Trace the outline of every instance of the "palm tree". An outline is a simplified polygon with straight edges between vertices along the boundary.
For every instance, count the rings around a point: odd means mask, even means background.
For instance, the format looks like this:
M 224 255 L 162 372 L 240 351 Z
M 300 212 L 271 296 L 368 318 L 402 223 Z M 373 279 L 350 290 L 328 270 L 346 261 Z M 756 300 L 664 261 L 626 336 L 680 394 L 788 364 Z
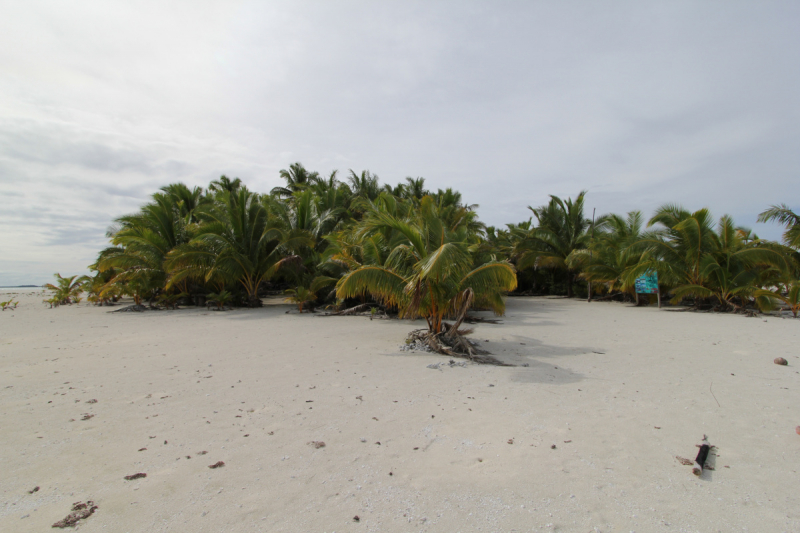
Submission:
M 780 301 L 787 305 L 795 318 L 797 317 L 800 312 L 800 281 L 793 279 L 786 283 L 786 292 L 765 290 L 757 291 L 757 296 L 766 298 L 768 299 Z
M 573 297 L 573 286 L 576 270 L 568 264 L 567 259 L 574 251 L 585 248 L 589 239 L 588 231 L 592 222 L 584 217 L 584 203 L 586 191 L 581 191 L 574 201 L 569 198 L 565 200 L 551 194 L 549 203 L 537 208 L 529 207 L 538 221 L 538 226 L 530 230 L 520 238 L 514 253 L 517 258 L 517 268 L 521 270 L 531 267 L 537 267 L 566 270 L 567 274 L 567 297 Z
M 775 273 L 786 271 L 790 266 L 785 250 L 778 245 L 758 240 L 747 240 L 748 234 L 736 227 L 730 217 L 724 216 L 720 219 L 715 233 L 709 210 L 703 209 L 691 213 L 678 206 L 666 205 L 658 210 L 648 225 L 661 224 L 663 228 L 646 234 L 639 243 L 646 248 L 638 265 L 627 272 L 625 282 L 631 285 L 635 278 L 648 271 L 657 272 L 660 283 L 672 288 L 673 304 L 685 297 L 716 299 L 723 310 L 740 310 L 756 297 L 756 304 L 763 309 L 769 306 L 769 302 L 760 291 L 765 281 L 760 272 L 764 270 Z
M 190 189 L 184 183 L 174 183 L 161 188 L 161 190 L 168 195 L 172 203 L 178 211 L 186 224 L 197 222 L 196 211 L 200 206 L 210 201 L 209 197 L 203 195 L 203 189 L 200 187 L 194 187 Z M 234 182 L 238 182 L 233 189 L 240 187 L 242 183 L 237 178 Z M 221 176 L 226 180 L 225 176 Z
M 87 293 L 87 301 L 99 306 L 108 305 L 113 301 L 117 301 L 121 295 L 121 288 L 110 282 L 118 273 L 113 268 L 100 273 L 96 264 L 89 266 L 90 270 L 98 271 L 96 275 L 86 282 L 84 286 Z
M 209 186 L 209 191 L 216 193 L 228 192 L 229 193 L 236 193 L 242 187 L 242 183 L 240 179 L 236 178 L 232 180 L 223 174 L 219 179 L 211 182 Z
M 298 310 L 301 314 L 306 306 L 313 312 L 314 303 L 318 298 L 317 293 L 323 289 L 337 283 L 336 279 L 324 276 L 318 276 L 312 279 L 308 276 L 305 280 L 304 284 L 299 285 L 294 288 L 289 288 L 284 291 L 287 297 L 284 301 L 294 303 L 298 306 Z
M 152 202 L 142 207 L 138 213 L 121 217 L 116 220 L 116 227 L 111 228 L 108 233 L 113 246 L 101 251 L 95 268 L 101 272 L 114 271 L 116 275 L 108 282 L 109 288 L 113 284 L 118 290 L 132 295 L 136 305 L 140 305 L 144 298 L 154 299 L 165 287 L 167 274 L 164 268 L 164 262 L 169 252 L 174 248 L 189 241 L 190 237 L 188 226 L 193 215 L 187 211 L 185 216 L 180 209 L 187 206 L 181 201 L 176 205 L 173 194 L 165 193 L 154 193 Z
M 629 270 L 638 266 L 644 246 L 640 242 L 642 236 L 643 218 L 641 211 L 630 211 L 625 218 L 619 215 L 613 214 L 600 217 L 595 224 L 595 237 L 589 241 L 588 247 L 575 250 L 568 256 L 567 262 L 570 267 L 580 271 L 580 277 L 592 283 L 604 284 L 608 292 L 618 291 L 624 293 L 630 293 L 635 289 L 626 275 Z
M 784 204 L 774 205 L 760 214 L 758 218 L 758 222 L 765 222 L 776 221 L 784 225 L 787 228 L 783 235 L 784 242 L 786 245 L 796 249 L 800 249 L 800 216 L 791 210 Z
M 175 249 L 167 258 L 166 266 L 170 273 L 170 283 L 203 276 L 203 281 L 240 284 L 245 289 L 249 307 L 259 306 L 258 290 L 262 283 L 274 276 L 281 266 L 297 262 L 300 258 L 285 251 L 302 246 L 313 246 L 313 240 L 302 232 L 286 230 L 270 222 L 267 209 L 262 204 L 258 195 L 242 186 L 236 194 L 226 192 L 221 194 L 218 201 L 204 209 L 200 215 L 201 221 L 191 241 Z
M 372 204 L 357 232 L 364 236 L 389 235 L 388 242 L 392 243 L 391 251 L 382 264 L 362 265 L 343 276 L 337 285 L 337 296 L 342 299 L 367 294 L 387 305 L 398 308 L 401 317 L 409 318 L 424 317 L 429 325 L 426 340 L 434 349 L 443 353 L 452 353 L 450 348 L 471 356 L 477 353 L 457 330 L 474 301 L 490 307 L 498 314 L 505 312 L 501 292 L 516 288 L 515 270 L 508 262 L 495 260 L 475 266 L 470 248 L 476 240 L 462 220 L 451 226 L 440 217 L 434 199 L 427 195 L 420 202 L 420 206 L 410 216 L 400 218 Z M 455 324 L 449 327 L 443 321 L 446 316 L 456 318 Z
M 61 305 L 70 304 L 75 300 L 80 298 L 80 294 L 84 291 L 84 284 L 92 279 L 88 276 L 80 276 L 75 275 L 70 277 L 62 277 L 59 272 L 53 275 L 56 279 L 56 285 L 49 283 L 44 285 L 44 287 L 54 292 L 52 298 L 53 302 Z
M 212 292 L 207 294 L 208 303 L 212 303 L 216 305 L 218 310 L 224 310 L 225 306 L 234 298 L 230 291 L 222 290 L 216 293 Z
M 406 184 L 402 185 L 405 198 L 420 200 L 423 197 L 431 193 L 424 187 L 425 179 L 421 177 L 413 178 L 407 177 L 405 178 Z
M 294 193 L 302 190 L 316 183 L 320 180 L 318 173 L 309 171 L 300 163 L 298 162 L 291 165 L 288 170 L 284 169 L 280 170 L 280 177 L 286 181 L 286 187 L 276 187 L 271 190 L 271 194 L 280 198 L 289 197 Z
M 367 170 L 362 171 L 360 175 L 356 173 L 350 168 L 350 176 L 348 176 L 348 180 L 351 189 L 354 196 L 363 198 L 367 200 L 373 201 L 377 198 L 381 191 L 378 176 Z

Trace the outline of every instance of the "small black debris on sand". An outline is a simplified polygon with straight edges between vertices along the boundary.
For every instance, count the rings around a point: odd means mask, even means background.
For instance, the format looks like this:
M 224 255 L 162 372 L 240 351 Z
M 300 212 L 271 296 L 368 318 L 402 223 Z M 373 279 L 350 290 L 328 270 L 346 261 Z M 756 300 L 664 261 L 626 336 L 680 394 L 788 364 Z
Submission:
M 92 414 L 86 413 L 82 416 L 81 420 L 88 420 L 94 417 L 96 415 Z
M 212 465 L 209 465 L 209 468 L 214 469 L 225 466 L 225 463 L 222 461 L 218 461 L 218 462 Z
M 73 503 L 72 512 L 63 519 L 57 522 L 52 525 L 53 528 L 61 528 L 74 527 L 80 520 L 85 519 L 92 515 L 98 508 L 93 501 L 89 500 L 86 503 L 80 502 Z
M 39 491 L 41 487 L 37 486 L 27 492 L 30 494 L 32 494 Z
M 360 522 L 360 517 L 357 515 L 356 514 L 353 518 L 353 521 L 356 522 Z
M 306 443 L 312 446 L 316 449 L 324 448 L 326 446 L 325 442 L 321 441 L 312 441 L 308 443 Z
M 146 451 L 147 449 L 148 448 L 144 447 L 137 450 L 139 452 Z
M 137 473 L 135 474 L 129 475 L 124 477 L 125 480 L 133 480 L 147 477 L 147 473 Z
M 514 444 L 514 439 L 512 438 L 510 439 L 508 439 L 507 443 L 511 445 L 512 444 Z
M 552 446 L 551 444 L 551 449 L 556 449 L 557 447 L 554 443 Z
M 204 450 L 205 451 L 201 451 L 196 454 L 198 455 L 204 455 L 208 453 L 208 452 Z
M 84 403 L 90 404 L 94 404 L 98 402 L 98 400 L 96 399 L 92 399 L 88 400 Z

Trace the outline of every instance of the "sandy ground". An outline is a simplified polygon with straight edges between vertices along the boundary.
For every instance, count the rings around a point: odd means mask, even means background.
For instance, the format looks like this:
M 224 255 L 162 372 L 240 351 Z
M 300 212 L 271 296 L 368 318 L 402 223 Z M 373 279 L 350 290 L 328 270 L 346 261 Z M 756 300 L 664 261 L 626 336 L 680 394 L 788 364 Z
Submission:
M 46 309 L 39 295 L 21 295 L 19 309 L 0 313 L 0 531 L 53 531 L 50 526 L 67 515 L 73 502 L 93 500 L 100 509 L 78 526 L 81 531 L 294 532 L 646 531 L 800 531 L 800 466 L 799 357 L 800 320 L 691 313 L 559 299 L 513 298 L 501 324 L 476 326 L 475 339 L 517 367 L 427 366 L 448 361 L 447 357 L 399 351 L 410 322 L 286 314 L 291 307 L 276 300 L 261 309 L 214 312 L 196 309 L 121 314 L 85 305 Z M 703 433 L 718 447 L 714 468 L 697 478 L 675 456 L 694 458 Z M 128 482 L 123 476 L 141 472 L 148 477 Z M 776 355 L 788 359 L 788 367 L 772 364 Z

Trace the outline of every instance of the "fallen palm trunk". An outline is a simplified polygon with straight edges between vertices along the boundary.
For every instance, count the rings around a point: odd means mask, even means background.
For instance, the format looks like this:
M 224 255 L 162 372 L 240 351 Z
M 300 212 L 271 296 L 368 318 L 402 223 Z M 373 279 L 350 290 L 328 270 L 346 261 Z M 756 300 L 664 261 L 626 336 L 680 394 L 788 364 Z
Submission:
M 419 341 L 426 345 L 434 352 L 455 357 L 465 358 L 477 363 L 501 366 L 515 366 L 508 363 L 503 362 L 489 354 L 490 353 L 477 347 L 465 337 L 472 330 L 462 330 L 454 331 L 453 327 L 443 323 L 444 329 L 438 334 L 425 329 L 415 330 L 409 333 L 407 342 L 411 343 Z

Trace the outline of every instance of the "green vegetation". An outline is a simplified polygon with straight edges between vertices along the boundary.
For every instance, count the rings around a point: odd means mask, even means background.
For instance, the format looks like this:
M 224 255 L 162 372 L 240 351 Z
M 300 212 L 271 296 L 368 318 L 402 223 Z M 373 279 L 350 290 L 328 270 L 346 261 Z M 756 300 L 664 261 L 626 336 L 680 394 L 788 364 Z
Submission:
M 8 309 L 16 309 L 17 306 L 19 302 L 18 301 L 14 301 L 13 298 L 12 299 L 4 302 L 0 302 L 0 307 L 2 308 L 2 312 Z
M 99 253 L 94 278 L 58 278 L 49 303 L 54 306 L 75 302 L 85 290 L 88 301 L 102 306 L 128 295 L 137 303 L 174 308 L 182 304 L 258 307 L 266 294 L 282 294 L 302 312 L 322 307 L 344 313 L 379 308 L 403 318 L 425 318 L 428 327 L 414 337 L 441 353 L 477 354 L 459 329 L 470 308 L 488 309 L 503 315 L 505 293 L 581 295 L 601 299 L 636 300 L 635 279 L 646 273 L 657 273 L 662 296 L 694 308 L 750 313 L 783 305 L 794 313 L 800 312 L 800 217 L 784 205 L 769 207 L 758 220 L 779 222 L 786 227 L 783 244 L 760 239 L 725 215 L 716 221 L 707 208 L 691 212 L 678 205 L 663 205 L 647 222 L 640 211 L 589 218 L 585 215 L 586 191 L 571 199 L 552 196 L 547 204 L 531 209 L 531 219 L 499 228 L 487 227 L 479 221 L 475 205 L 466 204 L 457 190 L 427 191 L 424 178 L 407 178 L 397 185 L 382 184 L 375 173 L 350 170 L 344 182 L 335 170 L 325 177 L 296 163 L 280 173 L 286 184 L 264 195 L 250 190 L 237 178 L 220 177 L 204 189 L 177 183 L 163 187 L 136 213 L 118 218 L 108 232 L 110 246 Z
M 450 353 L 443 345 L 473 355 L 474 350 L 457 331 L 472 304 L 489 308 L 499 315 L 505 311 L 501 293 L 516 288 L 515 268 L 506 261 L 484 260 L 475 250 L 479 247 L 481 226 L 474 211 L 448 199 L 441 198 L 438 203 L 431 195 L 403 206 L 390 193 L 382 193 L 377 203 L 369 202 L 365 217 L 351 230 L 368 244 L 376 248 L 367 264 L 356 264 L 338 281 L 336 295 L 342 299 L 370 295 L 388 307 L 396 308 L 402 318 L 425 317 L 429 332 L 424 341 L 438 352 Z M 454 317 L 455 323 L 451 327 L 444 323 L 446 317 Z
M 207 297 L 208 299 L 208 303 L 216 305 L 217 310 L 224 310 L 227 304 L 232 300 L 232 296 L 231 291 L 223 290 L 218 293 L 208 293 Z
M 52 292 L 52 297 L 44 301 L 52 307 L 56 307 L 60 305 L 69 305 L 73 303 L 78 303 L 82 300 L 80 296 L 84 291 L 84 285 L 92 279 L 87 276 L 80 276 L 62 277 L 58 272 L 54 276 L 56 279 L 56 285 L 48 283 L 44 287 Z

